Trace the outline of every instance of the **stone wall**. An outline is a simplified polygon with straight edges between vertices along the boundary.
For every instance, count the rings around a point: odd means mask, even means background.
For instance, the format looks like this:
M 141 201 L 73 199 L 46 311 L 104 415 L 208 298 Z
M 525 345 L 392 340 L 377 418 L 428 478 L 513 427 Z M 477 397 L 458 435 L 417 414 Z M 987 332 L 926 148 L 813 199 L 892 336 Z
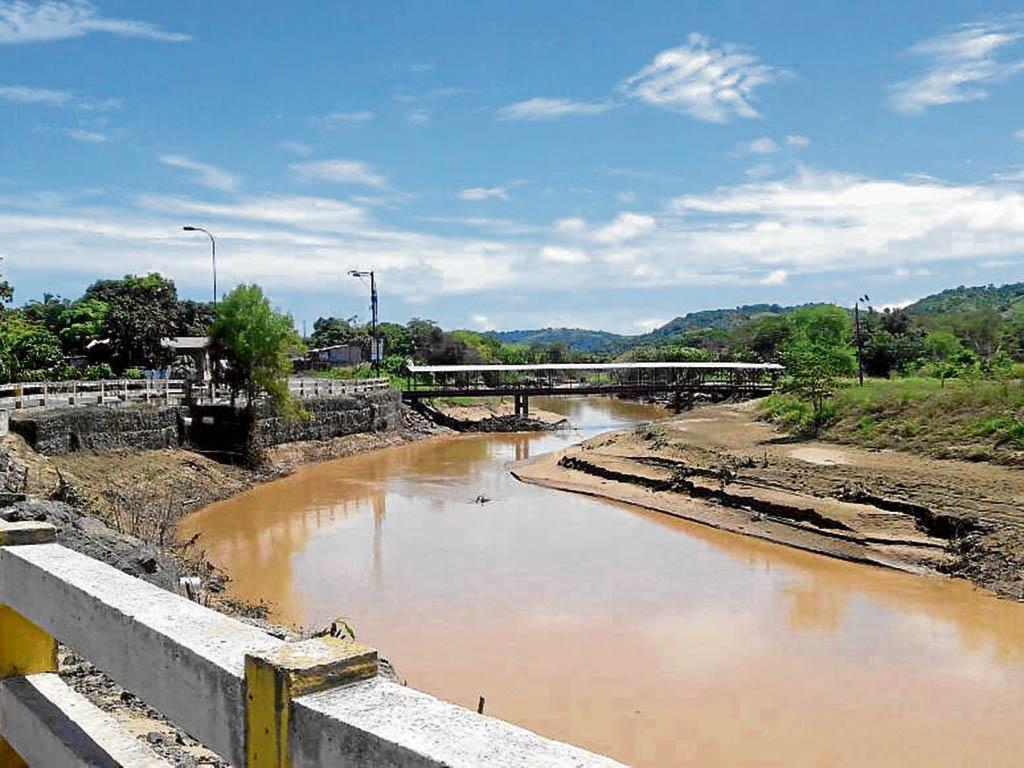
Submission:
M 247 426 L 243 414 L 226 405 L 185 407 L 150 406 L 84 406 L 16 413 L 11 420 L 11 430 L 21 435 L 36 452 L 53 457 L 79 451 L 102 452 L 123 448 L 156 449 L 181 445 L 186 441 L 199 450 L 225 454 L 244 453 L 247 441 Z M 265 448 L 291 442 L 323 440 L 357 433 L 384 432 L 400 429 L 402 422 L 401 394 L 394 389 L 359 394 L 306 399 L 302 404 L 308 416 L 290 419 L 265 411 L 257 417 L 257 442 Z
M 402 426 L 401 394 L 394 389 L 359 394 L 305 399 L 302 403 L 306 417 L 288 418 L 265 411 L 257 415 L 256 442 L 263 447 L 271 447 L 285 443 L 324 440 L 359 433 L 376 433 L 396 430 Z M 189 443 L 198 450 L 228 456 L 244 456 L 247 450 L 247 426 L 243 413 L 223 405 L 211 406 L 196 406 L 192 411 L 192 419 L 188 434 Z
M 274 415 L 264 414 L 257 420 L 257 436 L 260 444 L 267 447 L 293 442 L 329 439 L 359 433 L 375 433 L 395 430 L 401 426 L 401 394 L 396 390 L 383 390 L 360 394 L 309 399 L 302 402 L 308 418 L 289 419 Z
M 12 415 L 10 426 L 12 431 L 22 436 L 36 452 L 51 456 L 63 455 L 77 451 L 103 452 L 123 448 L 158 449 L 180 444 L 182 407 L 151 406 L 87 406 L 36 410 Z

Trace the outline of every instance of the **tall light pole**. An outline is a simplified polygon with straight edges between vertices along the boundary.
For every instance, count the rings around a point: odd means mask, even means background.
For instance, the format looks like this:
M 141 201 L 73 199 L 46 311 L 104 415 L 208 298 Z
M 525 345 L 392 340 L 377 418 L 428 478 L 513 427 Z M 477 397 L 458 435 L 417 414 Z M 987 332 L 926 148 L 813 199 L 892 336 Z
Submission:
M 184 226 L 182 230 L 192 232 L 196 231 L 205 233 L 209 238 L 211 242 L 212 252 L 213 286 L 213 304 L 216 308 L 218 299 L 217 284 L 216 261 L 216 242 L 214 236 L 207 230 L 199 227 L 191 226 Z
M 371 336 L 371 359 L 375 373 L 379 374 L 380 370 L 380 350 L 378 346 L 377 332 L 378 314 L 378 302 L 374 271 L 349 270 L 348 275 L 358 278 L 370 277 L 372 327 Z
M 865 293 L 855 301 L 855 338 L 857 349 L 858 373 L 859 386 L 863 386 L 864 380 L 863 353 L 863 338 L 861 328 L 859 309 L 860 302 L 869 303 L 870 299 Z

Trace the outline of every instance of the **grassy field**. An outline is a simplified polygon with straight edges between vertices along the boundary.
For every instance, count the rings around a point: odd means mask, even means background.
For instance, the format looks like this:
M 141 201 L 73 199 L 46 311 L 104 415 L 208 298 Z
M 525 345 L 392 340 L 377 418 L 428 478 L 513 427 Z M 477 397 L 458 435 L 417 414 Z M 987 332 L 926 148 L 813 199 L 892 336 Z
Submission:
M 897 449 L 943 458 L 952 458 L 1024 465 L 1024 384 L 1021 380 L 968 382 L 960 380 L 947 380 L 944 387 L 936 378 L 907 378 L 888 380 L 868 380 L 859 388 L 855 382 L 836 393 L 819 436 L 824 439 L 879 449 Z M 787 395 L 774 395 L 763 402 L 762 409 L 767 418 L 794 432 L 808 433 L 809 407 Z

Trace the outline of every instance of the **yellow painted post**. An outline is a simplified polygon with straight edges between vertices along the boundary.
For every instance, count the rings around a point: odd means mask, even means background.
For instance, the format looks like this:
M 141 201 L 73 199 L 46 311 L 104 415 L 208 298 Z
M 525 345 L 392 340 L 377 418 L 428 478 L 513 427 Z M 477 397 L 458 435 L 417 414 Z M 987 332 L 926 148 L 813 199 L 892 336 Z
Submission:
M 57 671 L 57 642 L 54 637 L 9 607 L 0 604 L 0 679 L 10 677 Z M 55 529 L 51 525 L 34 522 L 0 523 L 0 546 L 47 543 L 55 540 Z M 0 735 L 0 765 L 12 768 L 26 768 L 26 764 Z
M 291 702 L 297 697 L 376 676 L 378 668 L 378 652 L 347 639 L 327 636 L 286 644 L 268 655 L 245 655 L 246 697 L 246 744 L 248 768 L 290 768 L 291 763 L 288 740 Z

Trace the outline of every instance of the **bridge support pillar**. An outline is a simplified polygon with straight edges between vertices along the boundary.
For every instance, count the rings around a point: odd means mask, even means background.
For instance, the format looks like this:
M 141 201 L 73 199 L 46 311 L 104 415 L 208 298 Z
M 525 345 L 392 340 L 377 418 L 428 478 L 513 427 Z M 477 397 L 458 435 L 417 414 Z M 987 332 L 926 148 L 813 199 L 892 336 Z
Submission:
M 57 671 L 57 642 L 55 638 L 6 605 L 0 605 L 0 679 Z M 55 529 L 51 525 L 35 522 L 19 522 L 0 525 L 0 546 L 47 543 L 55 541 Z M 0 734 L 0 765 L 15 768 L 23 768 L 27 765 Z
M 516 416 L 520 416 L 525 418 L 529 417 L 529 397 L 526 395 L 515 394 L 514 397 L 514 410 Z

